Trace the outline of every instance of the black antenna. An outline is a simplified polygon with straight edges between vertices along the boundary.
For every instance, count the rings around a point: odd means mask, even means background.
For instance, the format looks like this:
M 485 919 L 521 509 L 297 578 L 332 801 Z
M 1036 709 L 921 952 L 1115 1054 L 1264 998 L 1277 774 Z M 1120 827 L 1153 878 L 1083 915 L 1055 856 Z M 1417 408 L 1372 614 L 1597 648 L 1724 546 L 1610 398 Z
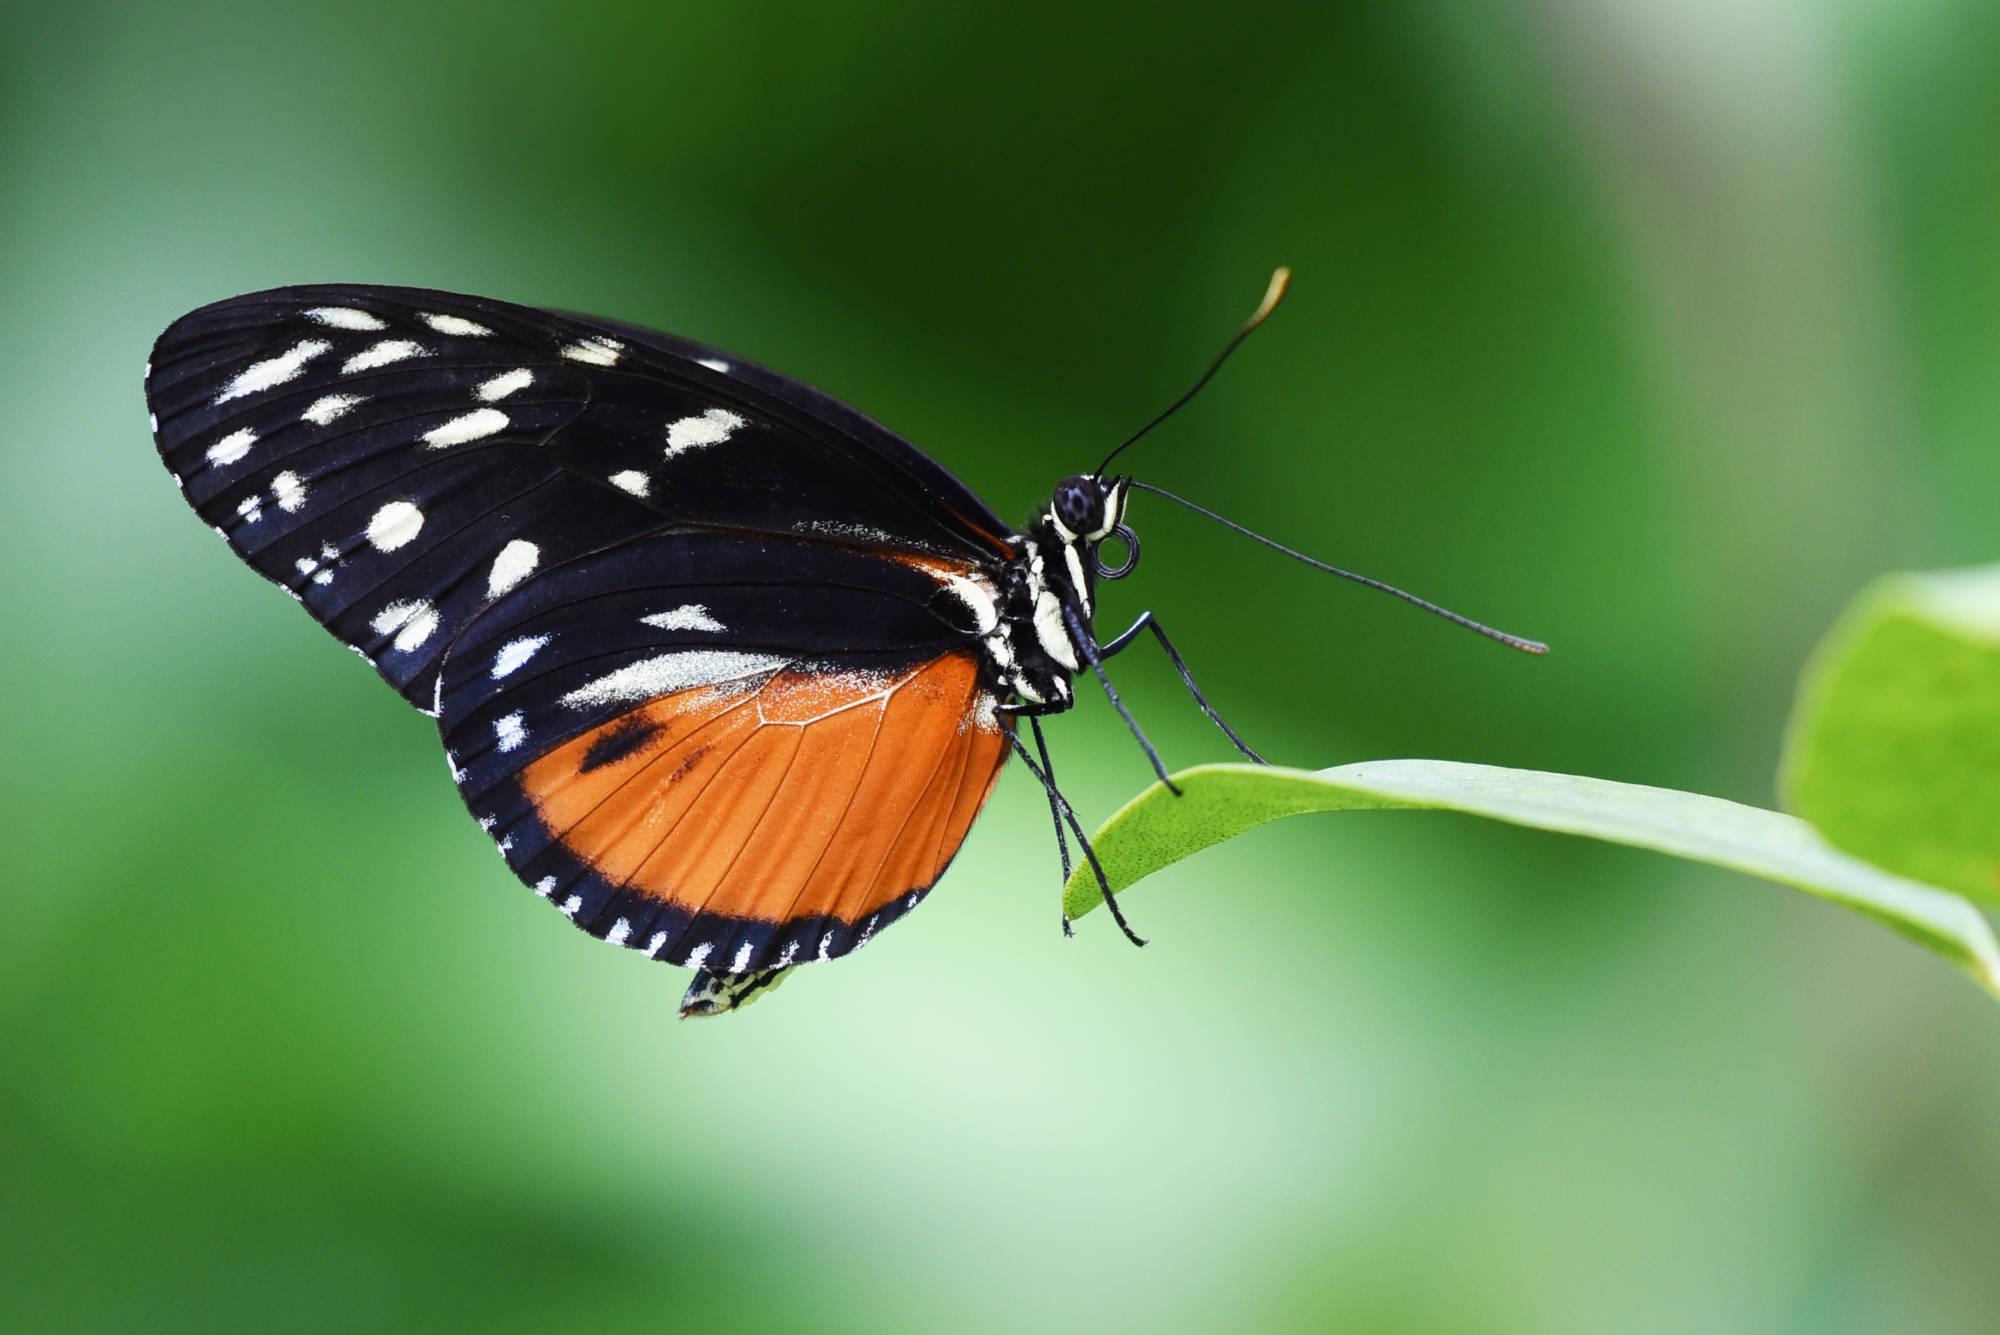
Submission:
M 1548 646 L 1544 643 L 1515 636 L 1470 619 L 1388 584 L 1329 565 L 1291 549 L 1186 499 L 1147 483 L 1132 481 L 1130 487 L 1159 495 L 1296 560 L 1323 571 L 1393 595 L 1460 625 L 1519 650 L 1534 654 L 1548 653 Z
M 1283 298 L 1289 285 L 1291 273 L 1288 267 L 1279 267 L 1272 275 L 1266 292 L 1258 308 L 1194 385 L 1169 407 L 1114 449 L 1095 471 L 1094 476 L 1101 478 L 1109 465 L 1117 455 L 1170 417 L 1195 396 L 1217 372 L 1233 352 L 1272 312 Z

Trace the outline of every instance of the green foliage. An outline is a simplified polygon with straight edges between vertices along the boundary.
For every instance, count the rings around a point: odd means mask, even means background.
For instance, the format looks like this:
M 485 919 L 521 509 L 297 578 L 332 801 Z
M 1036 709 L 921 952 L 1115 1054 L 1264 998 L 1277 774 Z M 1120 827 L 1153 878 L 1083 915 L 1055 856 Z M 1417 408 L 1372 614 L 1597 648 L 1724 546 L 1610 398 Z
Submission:
M 2000 566 L 1973 570 L 1889 577 L 1865 592 L 1828 636 L 1808 666 L 1789 737 L 1783 770 L 1785 802 L 1839 847 L 1893 871 L 1987 900 L 2000 899 Z
M 734 1025 L 679 1024 L 683 972 L 586 938 L 512 878 L 455 796 L 431 727 L 203 531 L 152 456 L 138 381 L 152 338 L 181 311 L 232 293 L 318 278 L 417 283 L 620 316 L 703 339 L 817 384 L 920 444 L 1016 523 L 1184 387 L 1277 262 L 1299 276 L 1288 306 L 1178 420 L 1145 441 L 1141 474 L 1311 552 L 1557 644 L 1533 662 L 1286 563 L 1169 506 L 1138 507 L 1145 562 L 1104 596 L 1107 629 L 1153 607 L 1231 721 L 1296 764 L 1402 754 L 1491 759 L 1731 793 L 1781 729 L 1796 666 L 1830 609 L 1880 571 L 1999 560 L 2000 4 L 929 6 L 468 3 L 78 3 L 0 9 L 0 278 L 10 339 L 0 366 L 0 753 L 0 1237 L 0 1327 L 39 1332 L 674 1331 L 731 1322 L 815 1332 L 1212 1331 L 1583 1335 L 1752 1330 L 1992 1335 L 2000 1305 L 2000 1030 L 1982 994 L 1897 945 L 1866 953 L 1828 912 L 1769 946 L 1715 933 L 1710 895 L 1623 895 L 1625 880 L 1671 867 L 1585 840 L 1536 837 L 1532 856 L 1486 862 L 1492 829 L 1436 813 L 1302 824 L 1237 843 L 1211 913 L 1190 912 L 1146 952 L 1057 933 L 1046 805 L 1014 765 L 937 892 L 854 960 L 809 970 Z M 1095 698 L 1056 727 L 1062 781 L 1094 825 L 1142 782 L 1123 724 Z M 1153 738 L 1182 764 L 1228 755 L 1157 655 L 1139 648 L 1116 676 Z M 1406 891 L 1328 904 L 1329 860 L 1344 880 Z M 1373 837 L 1387 820 L 1432 835 L 1418 851 Z
M 1799 819 L 1697 794 L 1571 775 L 1430 760 L 1389 760 L 1311 771 L 1237 764 L 1196 767 L 1174 776 L 1180 796 L 1155 783 L 1112 817 L 1093 842 L 1114 893 L 1172 862 L 1274 819 L 1308 812 L 1379 809 L 1453 810 L 1518 824 L 1660 851 L 1737 870 L 1801 889 L 1878 921 L 1962 967 L 1984 986 L 2000 995 L 2000 949 L 1979 911 L 1955 895 L 1890 874 L 1832 848 Z M 1088 865 L 1080 866 L 1065 890 L 1065 913 L 1077 918 L 1103 901 Z
M 1990 991 L 2000 994 L 2000 952 L 1986 918 L 1954 892 L 2000 896 L 2000 567 L 1882 579 L 1857 599 L 1809 663 L 1788 733 L 1782 785 L 1798 818 L 1696 794 L 1562 774 L 1428 760 L 1370 761 L 1316 772 L 1235 764 L 1200 767 L 1175 776 L 1180 797 L 1156 783 L 1111 817 L 1094 842 L 1113 892 L 1193 853 L 1277 818 L 1308 812 L 1369 809 L 1442 809 L 1671 853 L 1788 884 L 1869 917 L 1959 965 Z M 1093 871 L 1083 864 L 1065 887 L 1065 913 L 1077 918 L 1103 902 Z

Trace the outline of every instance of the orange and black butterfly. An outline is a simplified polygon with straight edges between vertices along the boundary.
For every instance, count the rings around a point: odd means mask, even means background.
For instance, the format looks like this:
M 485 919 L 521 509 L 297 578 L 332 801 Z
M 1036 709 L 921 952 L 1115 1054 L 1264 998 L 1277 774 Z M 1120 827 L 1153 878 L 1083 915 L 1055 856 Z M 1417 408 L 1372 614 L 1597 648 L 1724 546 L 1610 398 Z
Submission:
M 704 346 L 634 327 L 433 290 L 322 284 L 262 291 L 204 307 L 175 322 L 156 344 L 146 381 L 157 447 L 188 501 L 260 575 L 280 585 L 438 726 L 460 794 L 520 879 L 591 934 L 696 971 L 682 1014 L 729 1011 L 771 988 L 790 968 L 852 952 L 914 907 L 942 876 L 1013 752 L 1047 788 L 1067 871 L 1066 825 L 1090 849 L 1053 781 L 1037 718 L 1073 705 L 1073 680 L 1150 630 L 1219 725 L 1151 616 L 1102 644 L 1093 631 L 1096 580 L 1130 573 L 1139 547 L 1122 519 L 1135 483 L 1100 469 L 1062 481 L 1046 509 L 1018 532 L 927 455 L 860 413 L 798 382 Z M 1246 332 L 1267 314 L 1284 287 L 1282 270 Z M 1126 551 L 1115 567 L 1100 552 L 1114 535 Z M 1027 717 L 1040 761 L 1015 733 Z

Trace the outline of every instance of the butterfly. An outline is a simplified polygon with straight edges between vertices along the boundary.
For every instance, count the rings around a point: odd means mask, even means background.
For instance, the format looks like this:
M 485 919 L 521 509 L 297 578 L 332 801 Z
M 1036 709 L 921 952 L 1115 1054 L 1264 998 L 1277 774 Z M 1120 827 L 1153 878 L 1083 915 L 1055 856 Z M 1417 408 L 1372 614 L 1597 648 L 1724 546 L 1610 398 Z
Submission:
M 1039 718 L 1071 708 L 1079 675 L 1095 674 L 1165 781 L 1168 773 L 1104 674 L 1104 662 L 1150 631 L 1200 706 L 1247 756 L 1253 753 L 1211 707 L 1152 615 L 1103 642 L 1093 628 L 1098 581 L 1131 574 L 1140 548 L 1124 517 L 1136 483 L 1101 467 L 1063 480 L 1027 526 L 1013 528 L 938 463 L 875 421 L 802 383 L 710 347 L 630 325 L 428 289 L 310 284 L 237 296 L 182 316 L 157 340 L 145 380 L 155 444 L 186 500 L 254 570 L 287 592 L 437 726 L 459 794 L 519 878 L 590 934 L 694 971 L 682 1015 L 730 1012 L 769 991 L 799 966 L 852 953 L 920 904 L 948 867 L 1012 754 L 1045 786 L 1067 876 L 1066 826 L 1095 865 L 1087 838 L 1054 781 Z M 1224 357 L 1270 312 L 1289 278 L 1283 269 Z

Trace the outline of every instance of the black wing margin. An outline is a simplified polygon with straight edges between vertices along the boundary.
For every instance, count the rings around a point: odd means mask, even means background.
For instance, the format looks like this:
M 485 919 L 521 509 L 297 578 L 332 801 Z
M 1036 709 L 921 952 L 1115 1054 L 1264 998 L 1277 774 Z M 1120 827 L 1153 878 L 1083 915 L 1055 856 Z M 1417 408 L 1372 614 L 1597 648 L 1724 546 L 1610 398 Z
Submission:
M 447 647 L 476 613 L 540 571 L 659 530 L 695 527 L 795 536 L 981 564 L 1009 555 L 1008 528 L 943 468 L 885 428 L 808 387 L 702 346 L 622 325 L 422 289 L 323 284 L 270 290 L 224 301 L 182 317 L 157 342 L 146 380 L 156 444 L 188 501 L 258 573 L 281 585 L 420 709 L 434 713 L 438 666 Z

